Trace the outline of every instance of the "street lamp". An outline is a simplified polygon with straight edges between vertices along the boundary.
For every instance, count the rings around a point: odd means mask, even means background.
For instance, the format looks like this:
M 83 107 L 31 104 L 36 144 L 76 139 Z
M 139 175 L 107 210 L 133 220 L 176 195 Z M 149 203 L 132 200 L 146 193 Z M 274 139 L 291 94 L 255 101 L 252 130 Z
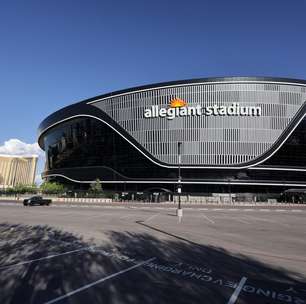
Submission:
M 178 185 L 177 189 L 178 195 L 178 204 L 177 215 L 180 219 L 183 215 L 183 211 L 181 207 L 181 191 L 182 187 L 181 182 L 181 148 L 182 142 L 178 142 Z
M 228 189 L 229 199 L 229 203 L 232 204 L 232 200 L 231 185 L 231 180 L 229 177 L 228 182 Z

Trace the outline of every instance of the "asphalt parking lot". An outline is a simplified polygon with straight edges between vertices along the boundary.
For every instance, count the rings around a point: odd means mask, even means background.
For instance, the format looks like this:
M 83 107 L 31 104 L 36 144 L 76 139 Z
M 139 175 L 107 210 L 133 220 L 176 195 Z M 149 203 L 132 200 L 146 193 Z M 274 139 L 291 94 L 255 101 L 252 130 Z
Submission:
M 178 221 L 173 208 L 104 208 L 53 205 L 53 207 L 24 207 L 16 203 L 0 204 L 0 303 L 167 303 L 290 303 L 301 304 L 306 303 L 306 211 L 292 208 L 285 209 L 219 208 L 185 209 L 182 221 Z

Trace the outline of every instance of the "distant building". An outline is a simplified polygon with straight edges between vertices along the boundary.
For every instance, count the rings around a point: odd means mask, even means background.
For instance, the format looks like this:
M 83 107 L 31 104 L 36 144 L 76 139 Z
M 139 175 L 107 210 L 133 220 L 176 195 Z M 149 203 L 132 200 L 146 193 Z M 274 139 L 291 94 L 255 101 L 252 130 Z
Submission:
M 13 187 L 19 184 L 26 185 L 30 185 L 34 183 L 36 171 L 38 156 L 34 155 L 30 156 L 20 156 L 4 155 L 0 155 L 0 188 L 4 188 Z

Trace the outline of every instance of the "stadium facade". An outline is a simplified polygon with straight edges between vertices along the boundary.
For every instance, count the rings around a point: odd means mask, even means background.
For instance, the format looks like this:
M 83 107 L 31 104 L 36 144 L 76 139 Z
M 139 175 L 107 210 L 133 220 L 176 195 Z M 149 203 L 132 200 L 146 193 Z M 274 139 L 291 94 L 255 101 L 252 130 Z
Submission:
M 306 187 L 306 81 L 293 79 L 257 77 L 228 77 L 177 81 L 132 88 L 99 96 L 65 107 L 46 118 L 39 126 L 39 144 L 46 154 L 46 170 L 43 174 L 44 178 L 64 182 L 76 188 L 85 188 L 98 177 L 107 189 L 142 191 L 146 189 L 167 189 L 174 192 L 178 182 L 178 167 L 181 168 L 183 190 L 194 192 L 224 192 L 231 186 L 232 191 L 248 192 L 267 191 L 281 191 L 287 188 Z M 181 143 L 181 158 L 178 152 L 178 143 Z

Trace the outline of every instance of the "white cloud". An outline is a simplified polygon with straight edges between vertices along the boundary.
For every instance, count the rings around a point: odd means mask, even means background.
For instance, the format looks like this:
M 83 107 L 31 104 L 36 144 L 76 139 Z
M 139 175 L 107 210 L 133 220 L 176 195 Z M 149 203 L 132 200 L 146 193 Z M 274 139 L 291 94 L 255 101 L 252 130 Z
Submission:
M 37 155 L 41 157 L 45 156 L 44 155 L 44 151 L 39 147 L 38 143 L 28 144 L 18 139 L 10 139 L 6 141 L 5 140 L 4 145 L 0 146 L 0 154 L 13 155 Z

